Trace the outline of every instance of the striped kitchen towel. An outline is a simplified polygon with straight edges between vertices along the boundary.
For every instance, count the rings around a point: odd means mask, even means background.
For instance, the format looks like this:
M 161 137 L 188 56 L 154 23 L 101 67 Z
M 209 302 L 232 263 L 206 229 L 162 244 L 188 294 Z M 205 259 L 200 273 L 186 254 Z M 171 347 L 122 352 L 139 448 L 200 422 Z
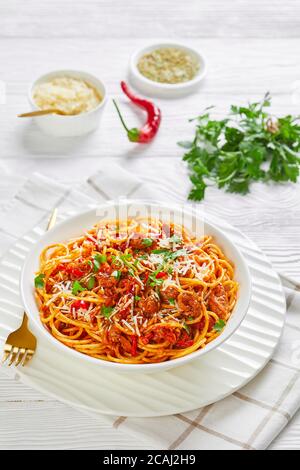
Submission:
M 300 285 L 282 275 L 282 281 L 285 287 L 287 306 L 287 322 L 280 344 L 273 358 L 261 373 L 250 383 L 239 391 L 221 401 L 201 409 L 182 414 L 157 418 L 96 417 L 110 422 L 113 427 L 136 436 L 149 445 L 158 449 L 265 449 L 285 426 L 300 406 L 300 317 L 299 313 L 300 301 Z M 55 182 L 39 174 L 35 174 L 24 184 L 11 201 L 0 208 L 0 229 L 1 233 L 0 252 L 3 256 L 10 245 L 25 234 L 34 226 L 47 221 L 53 208 L 58 206 L 62 211 L 79 210 L 92 203 L 97 203 L 124 196 L 132 198 L 152 199 L 168 201 L 164 188 L 145 183 L 118 166 L 111 165 L 109 172 L 100 172 L 90 177 L 86 183 L 71 189 Z M 5 338 L 0 320 L 0 347 Z M 16 315 L 22 316 L 22 311 L 18 311 Z

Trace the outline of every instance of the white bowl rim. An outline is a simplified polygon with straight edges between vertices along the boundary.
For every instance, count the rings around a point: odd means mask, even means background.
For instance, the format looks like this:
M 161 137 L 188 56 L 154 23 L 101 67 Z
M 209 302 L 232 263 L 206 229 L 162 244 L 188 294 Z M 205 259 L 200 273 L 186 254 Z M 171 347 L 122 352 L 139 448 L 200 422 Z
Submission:
M 20 286 L 21 298 L 26 312 L 31 320 L 41 333 L 45 336 L 58 348 L 62 350 L 62 352 L 72 354 L 74 358 L 81 359 L 105 368 L 120 372 L 128 372 L 149 373 L 177 367 L 181 366 L 206 354 L 215 349 L 230 338 L 241 324 L 245 317 L 250 304 L 252 288 L 252 283 L 249 269 L 245 260 L 239 249 L 223 232 L 223 231 L 210 222 L 205 221 L 205 213 L 201 214 L 200 218 L 220 236 L 222 244 L 222 239 L 226 241 L 238 257 L 245 274 L 245 283 L 248 287 L 247 291 L 247 295 L 244 301 L 244 309 L 234 327 L 230 329 L 228 324 L 221 334 L 204 348 L 193 352 L 185 356 L 158 363 L 140 364 L 126 364 L 115 362 L 107 361 L 92 357 L 79 352 L 65 345 L 52 336 L 50 332 L 45 328 L 40 320 L 38 308 L 34 299 L 33 305 L 35 305 L 36 313 L 31 312 L 29 297 L 33 298 L 33 293 L 26 289 L 26 273 L 32 256 L 36 251 L 41 252 L 41 247 L 45 245 L 44 240 L 51 237 L 51 233 L 93 212 L 97 209 L 105 208 L 111 206 L 115 206 L 139 204 L 143 203 L 149 206 L 158 207 L 164 207 L 173 210 L 180 210 L 189 214 L 198 217 L 193 209 L 189 207 L 181 208 L 177 205 L 138 200 L 125 199 L 121 201 L 109 201 L 92 208 L 76 214 L 58 223 L 51 231 L 45 232 L 39 240 L 34 245 L 28 254 L 22 267 L 20 279 Z M 30 280 L 27 280 L 28 288 L 29 284 Z
M 160 90 L 177 91 L 183 90 L 192 87 L 200 82 L 205 76 L 207 72 L 207 61 L 205 55 L 201 52 L 187 44 L 180 42 L 169 40 L 157 42 L 147 44 L 140 48 L 135 50 L 132 55 L 130 59 L 130 70 L 137 79 L 152 87 L 158 91 Z M 183 49 L 189 52 L 193 55 L 197 57 L 199 62 L 202 66 L 202 67 L 193 79 L 180 83 L 171 84 L 167 83 L 156 82 L 149 79 L 140 73 L 137 67 L 137 61 L 145 52 L 156 49 L 161 47 L 175 47 Z
M 89 72 L 81 70 L 71 69 L 59 69 L 55 70 L 52 70 L 41 75 L 30 83 L 28 90 L 28 99 L 31 106 L 36 110 L 42 109 L 38 107 L 33 98 L 33 91 L 36 85 L 40 82 L 47 81 L 48 76 L 50 78 L 59 77 L 65 75 L 76 78 L 74 74 L 82 75 L 82 79 L 86 81 L 93 86 L 100 92 L 100 90 L 97 85 L 94 85 L 88 81 L 92 79 L 99 83 L 103 87 L 104 93 L 101 89 L 101 97 L 103 94 L 103 97 L 99 104 L 94 108 L 88 111 L 74 115 L 68 115 L 52 114 L 48 115 L 59 119 L 63 119 L 67 118 L 68 120 L 81 118 L 79 117 L 86 116 L 95 112 L 105 105 L 107 98 L 107 91 L 104 82 L 93 74 Z

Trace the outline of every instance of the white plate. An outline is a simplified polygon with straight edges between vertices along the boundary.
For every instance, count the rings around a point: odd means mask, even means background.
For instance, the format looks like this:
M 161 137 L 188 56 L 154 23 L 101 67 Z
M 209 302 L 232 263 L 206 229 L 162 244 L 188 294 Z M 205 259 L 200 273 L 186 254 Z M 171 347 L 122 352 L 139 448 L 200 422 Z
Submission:
M 30 364 L 23 369 L 18 368 L 17 372 L 24 383 L 72 406 L 103 414 L 141 417 L 160 416 L 189 411 L 217 401 L 231 394 L 243 386 L 257 375 L 269 361 L 277 345 L 283 330 L 285 315 L 285 300 L 280 280 L 267 259 L 257 246 L 233 227 L 218 219 L 206 216 L 210 222 L 226 232 L 237 245 L 243 254 L 250 269 L 253 289 L 251 303 L 247 314 L 242 324 L 230 339 L 220 347 L 204 356 L 183 366 L 167 371 L 140 376 L 120 374 L 104 369 L 99 369 L 98 365 L 77 361 L 68 355 L 63 356 L 45 335 L 38 335 L 38 350 Z M 0 284 L 1 288 L 0 309 L 0 343 L 4 342 L 8 334 L 19 325 L 23 310 L 20 302 L 18 277 L 26 255 L 43 233 L 41 227 L 37 227 L 15 244 L 0 263 Z
M 205 214 L 197 213 L 190 208 L 174 205 L 126 199 L 122 201 L 111 201 L 80 213 L 56 225 L 52 230 L 48 232 L 33 246 L 28 255 L 21 274 L 21 283 L 20 287 L 23 304 L 28 315 L 32 322 L 33 332 L 47 336 L 52 342 L 56 348 L 61 350 L 62 354 L 72 355 L 75 361 L 94 363 L 99 367 L 105 367 L 115 372 L 140 374 L 158 372 L 180 366 L 207 354 L 227 340 L 236 330 L 240 325 L 246 314 L 249 306 L 251 294 L 251 282 L 249 270 L 246 262 L 241 253 L 229 237 L 222 231 L 208 222 Z M 166 222 L 172 221 L 183 225 L 199 238 L 205 234 L 211 235 L 229 259 L 235 264 L 235 279 L 239 282 L 238 298 L 226 327 L 218 337 L 203 348 L 180 358 L 158 363 L 146 364 L 122 364 L 98 359 L 82 354 L 58 341 L 45 328 L 41 321 L 34 293 L 33 280 L 39 268 L 40 254 L 44 248 L 52 244 L 77 237 L 101 220 L 112 220 L 119 216 L 118 214 L 122 214 L 122 218 L 133 217 L 137 214 L 145 217 L 149 216 L 158 217 Z

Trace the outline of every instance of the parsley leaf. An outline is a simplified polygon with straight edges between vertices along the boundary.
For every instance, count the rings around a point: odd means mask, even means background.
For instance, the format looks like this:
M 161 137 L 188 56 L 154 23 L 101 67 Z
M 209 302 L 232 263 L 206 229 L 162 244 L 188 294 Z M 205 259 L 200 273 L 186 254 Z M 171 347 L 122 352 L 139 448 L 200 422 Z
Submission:
M 134 298 L 134 299 L 137 303 L 140 299 L 141 301 L 141 297 L 137 295 L 135 295 Z
M 112 311 L 115 309 L 112 307 L 108 307 L 103 305 L 101 309 L 101 312 L 104 317 L 109 318 L 112 313 Z
M 163 254 L 170 253 L 170 250 L 169 250 L 165 248 L 161 248 L 163 249 L 158 249 L 152 250 L 152 252 L 150 253 L 157 254 Z
M 156 277 L 158 273 L 162 272 L 163 267 L 161 265 L 159 268 L 150 275 L 148 281 L 151 287 L 160 286 L 162 285 L 165 280 L 164 278 L 158 278 Z M 149 282 L 150 281 L 152 282 Z
M 226 324 L 222 319 L 219 319 L 215 324 L 213 328 L 215 331 L 220 332 L 223 330 Z
M 101 264 L 105 263 L 107 260 L 107 259 L 106 255 L 101 254 L 97 254 L 94 256 L 93 263 L 93 268 L 94 272 L 98 272 L 100 268 Z
M 169 241 L 173 243 L 178 244 L 182 243 L 182 238 L 181 238 L 177 235 L 175 234 L 169 238 Z
M 192 147 L 193 146 L 193 142 L 189 141 L 181 141 L 177 143 L 179 144 L 178 145 L 183 148 L 188 149 Z
M 173 252 L 171 250 L 165 249 L 158 249 L 151 252 L 154 254 L 162 254 L 165 260 L 173 260 L 180 256 L 186 255 L 187 253 L 185 249 L 181 249 Z
M 130 253 L 126 253 L 128 254 L 124 254 L 120 255 L 120 259 L 123 261 L 127 261 L 131 259 L 131 257 L 132 257 Z
M 190 173 L 192 188 L 188 196 L 190 200 L 199 201 L 205 197 L 205 192 L 208 185 L 213 185 L 233 193 L 248 194 L 252 181 L 296 182 L 299 176 L 300 164 L 300 118 L 289 115 L 275 119 L 265 110 L 271 105 L 271 96 L 267 93 L 261 102 L 250 103 L 246 106 L 231 106 L 230 114 L 223 120 L 213 120 L 207 110 L 196 119 L 195 139 L 191 142 L 179 142 L 180 146 L 187 150 L 182 159 L 187 162 Z
M 150 238 L 145 238 L 142 240 L 142 244 L 147 247 L 149 247 L 153 244 L 153 240 Z
M 188 253 L 187 252 L 185 249 L 182 249 L 178 250 L 174 252 L 170 255 L 170 258 L 174 260 L 175 259 L 178 257 L 184 256 Z
M 168 299 L 169 303 L 169 304 L 174 305 L 175 305 L 175 299 L 174 298 L 170 298 Z
M 90 277 L 88 281 L 87 286 L 89 290 L 93 289 L 95 285 L 95 280 L 96 280 L 94 276 Z
M 121 277 L 121 271 L 117 270 L 115 270 L 114 272 L 113 270 L 112 276 L 114 277 L 119 281 Z
M 35 277 L 34 282 L 36 288 L 40 289 L 44 287 L 44 279 L 45 275 L 43 274 L 39 274 L 39 275 Z
M 80 283 L 79 281 L 75 281 L 73 284 L 72 289 L 72 293 L 73 295 L 77 295 L 78 293 L 86 290 Z

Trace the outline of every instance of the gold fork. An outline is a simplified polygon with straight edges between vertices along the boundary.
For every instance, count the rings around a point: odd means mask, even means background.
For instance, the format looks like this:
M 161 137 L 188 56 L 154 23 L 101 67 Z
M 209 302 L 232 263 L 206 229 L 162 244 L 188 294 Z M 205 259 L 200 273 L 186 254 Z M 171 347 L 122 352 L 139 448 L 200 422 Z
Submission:
M 20 364 L 23 366 L 28 363 L 35 353 L 37 341 L 35 336 L 31 332 L 28 327 L 28 315 L 24 312 L 21 327 L 9 334 L 4 347 L 4 353 L 2 362 L 4 363 L 8 360 L 8 366 L 14 365 L 17 366 Z M 52 214 L 48 223 L 47 230 L 49 230 L 55 225 L 57 213 L 57 209 L 54 209 Z

